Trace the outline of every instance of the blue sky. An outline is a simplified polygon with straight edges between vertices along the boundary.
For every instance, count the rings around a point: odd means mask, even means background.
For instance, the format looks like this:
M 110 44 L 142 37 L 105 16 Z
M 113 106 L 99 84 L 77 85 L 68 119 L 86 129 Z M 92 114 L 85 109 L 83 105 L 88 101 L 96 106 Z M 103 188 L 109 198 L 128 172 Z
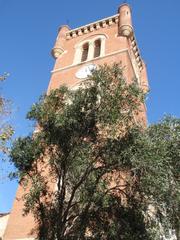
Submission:
M 96 20 L 116 14 L 118 7 L 123 1 L 117 0 L 94 0 L 88 1 L 78 0 L 74 1 L 54 0 L 0 0 L 0 74 L 4 72 L 9 72 L 10 76 L 0 89 L 5 97 L 13 100 L 13 113 L 11 117 L 16 132 L 14 137 L 27 135 L 32 129 L 32 124 L 25 119 L 26 113 L 29 109 L 32 103 L 36 102 L 39 96 L 46 91 L 50 77 L 50 72 L 53 67 L 54 61 L 50 54 L 52 48 L 57 35 L 57 31 L 60 25 L 68 24 L 72 28 L 80 26 Z M 180 49 L 179 45 L 180 41 L 180 0 L 145 0 L 130 0 L 126 1 L 131 5 L 133 13 L 133 20 L 136 36 L 141 53 L 147 65 L 149 82 L 151 91 L 147 100 L 148 118 L 149 123 L 157 122 L 163 115 L 169 113 L 180 118 L 180 79 L 179 75 L 180 64 L 179 59 Z M 0 174 L 0 212 L 5 212 L 10 211 L 17 186 L 17 181 L 10 182 L 6 177 L 6 172 L 12 168 L 6 163 L 0 162 L 0 167 L 4 169 Z

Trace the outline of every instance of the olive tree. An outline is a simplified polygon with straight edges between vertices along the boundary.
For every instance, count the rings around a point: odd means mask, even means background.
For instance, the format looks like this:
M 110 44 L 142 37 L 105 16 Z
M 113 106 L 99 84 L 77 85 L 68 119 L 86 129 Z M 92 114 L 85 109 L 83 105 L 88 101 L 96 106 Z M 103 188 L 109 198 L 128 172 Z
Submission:
M 24 196 L 24 214 L 33 213 L 37 226 L 35 230 L 37 234 L 37 239 L 56 239 L 60 240 L 71 239 L 86 239 L 153 240 L 168 236 L 170 229 L 175 230 L 178 237 L 179 225 L 178 209 L 179 205 L 178 183 L 180 148 L 180 120 L 168 116 L 159 123 L 145 128 L 141 123 L 139 115 L 144 103 L 145 95 L 135 79 L 129 84 L 124 77 L 123 69 L 118 63 L 111 66 L 104 65 L 93 71 L 91 75 L 80 85 L 78 90 L 74 91 L 63 86 L 40 98 L 39 102 L 33 105 L 26 117 L 36 123 L 36 131 L 29 136 L 17 139 L 12 146 L 10 159 L 17 169 L 11 176 L 18 177 L 21 185 L 30 189 Z

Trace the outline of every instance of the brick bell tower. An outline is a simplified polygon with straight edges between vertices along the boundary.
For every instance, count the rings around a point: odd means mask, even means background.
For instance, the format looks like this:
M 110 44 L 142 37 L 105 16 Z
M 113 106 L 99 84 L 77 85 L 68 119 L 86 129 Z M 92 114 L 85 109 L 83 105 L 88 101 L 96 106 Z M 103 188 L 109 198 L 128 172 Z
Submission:
M 76 89 L 79 83 L 87 77 L 95 66 L 105 64 L 105 63 L 110 65 L 115 62 L 120 63 L 125 67 L 124 71 L 124 75 L 127 81 L 131 82 L 136 78 L 140 86 L 144 91 L 148 91 L 148 83 L 146 71 L 146 67 L 140 55 L 135 36 L 131 18 L 131 10 L 128 4 L 122 4 L 118 10 L 118 14 L 71 30 L 68 26 L 64 26 L 60 27 L 54 48 L 52 50 L 52 54 L 55 59 L 55 63 L 48 88 L 48 92 L 53 89 L 57 88 L 62 85 L 65 85 L 72 89 Z M 23 187 L 19 186 L 16 196 L 3 239 L 4 240 L 20 240 L 34 239 L 34 235 L 31 230 L 34 228 L 34 221 L 31 215 L 24 217 L 23 214 L 23 203 L 22 196 L 24 193 Z M 144 123 L 146 123 L 146 110 L 144 105 L 142 108 L 141 117 Z

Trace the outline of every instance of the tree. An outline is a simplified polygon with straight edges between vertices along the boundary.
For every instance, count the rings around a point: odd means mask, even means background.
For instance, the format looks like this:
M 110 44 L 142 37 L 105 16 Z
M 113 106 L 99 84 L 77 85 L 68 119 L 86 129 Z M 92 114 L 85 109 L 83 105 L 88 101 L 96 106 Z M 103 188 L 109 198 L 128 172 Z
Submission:
M 24 138 L 20 138 L 15 141 L 12 148 L 10 159 L 18 170 L 11 175 L 19 178 L 21 184 L 29 187 L 29 192 L 24 195 L 25 207 L 25 214 L 32 212 L 37 223 L 37 239 L 58 239 L 59 240 L 81 239 L 142 240 L 159 240 L 161 236 L 168 235 L 168 229 L 176 229 L 177 236 L 179 227 L 177 210 L 179 201 L 178 188 L 178 174 L 180 151 L 180 138 L 179 134 L 180 126 L 180 120 L 168 117 L 161 122 L 145 129 L 142 125 L 139 113 L 144 103 L 145 95 L 135 79 L 131 83 L 127 83 L 123 75 L 123 68 L 116 63 L 112 67 L 105 65 L 96 70 L 81 85 L 76 92 L 65 87 L 53 91 L 48 95 L 41 97 L 38 103 L 33 105 L 26 117 L 38 124 L 37 131 L 33 134 Z
M 11 114 L 10 113 L 10 102 L 1 95 L 0 96 L 0 153 L 2 154 L 7 153 L 7 143 L 10 139 L 13 133 L 13 129 L 11 125 L 7 123 L 7 115 Z M 0 80 L 1 82 L 5 80 L 8 76 L 8 74 L 6 72 L 4 75 L 0 75 Z

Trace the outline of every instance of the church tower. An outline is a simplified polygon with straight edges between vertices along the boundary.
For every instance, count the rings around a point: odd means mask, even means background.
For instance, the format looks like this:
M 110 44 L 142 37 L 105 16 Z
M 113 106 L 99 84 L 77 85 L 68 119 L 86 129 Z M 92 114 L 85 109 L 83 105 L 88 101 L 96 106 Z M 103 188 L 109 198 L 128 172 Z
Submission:
M 68 87 L 75 88 L 81 80 L 85 79 L 92 68 L 97 65 L 107 64 L 111 64 L 115 62 L 122 63 L 125 68 L 124 74 L 127 80 L 130 81 L 134 78 L 136 78 L 141 86 L 146 89 L 147 85 L 146 68 L 140 55 L 135 36 L 132 24 L 131 15 L 131 10 L 128 4 L 122 4 L 118 10 L 118 14 L 86 25 L 72 30 L 67 26 L 60 27 L 54 48 L 52 50 L 52 54 L 56 61 L 52 74 L 48 90 L 56 88 L 63 84 L 67 85 Z
M 116 15 L 73 29 L 71 29 L 67 26 L 60 27 L 54 48 L 52 50 L 52 55 L 55 59 L 55 63 L 48 88 L 48 92 L 62 85 L 65 85 L 70 88 L 76 89 L 81 81 L 85 79 L 96 66 L 106 64 L 110 65 L 114 63 L 121 63 L 124 68 L 124 75 L 127 81 L 131 82 L 135 79 L 137 79 L 139 85 L 144 91 L 148 91 L 148 83 L 146 71 L 146 67 L 141 57 L 137 44 L 131 18 L 131 10 L 128 4 L 124 4 L 120 6 Z M 34 228 L 34 221 L 31 215 L 24 217 L 23 214 L 23 204 L 22 195 L 25 193 L 21 186 L 19 186 L 12 210 L 10 214 L 3 240 L 31 240 L 35 237 L 31 230 Z M 142 120 L 146 125 L 146 110 L 144 105 L 140 116 Z

